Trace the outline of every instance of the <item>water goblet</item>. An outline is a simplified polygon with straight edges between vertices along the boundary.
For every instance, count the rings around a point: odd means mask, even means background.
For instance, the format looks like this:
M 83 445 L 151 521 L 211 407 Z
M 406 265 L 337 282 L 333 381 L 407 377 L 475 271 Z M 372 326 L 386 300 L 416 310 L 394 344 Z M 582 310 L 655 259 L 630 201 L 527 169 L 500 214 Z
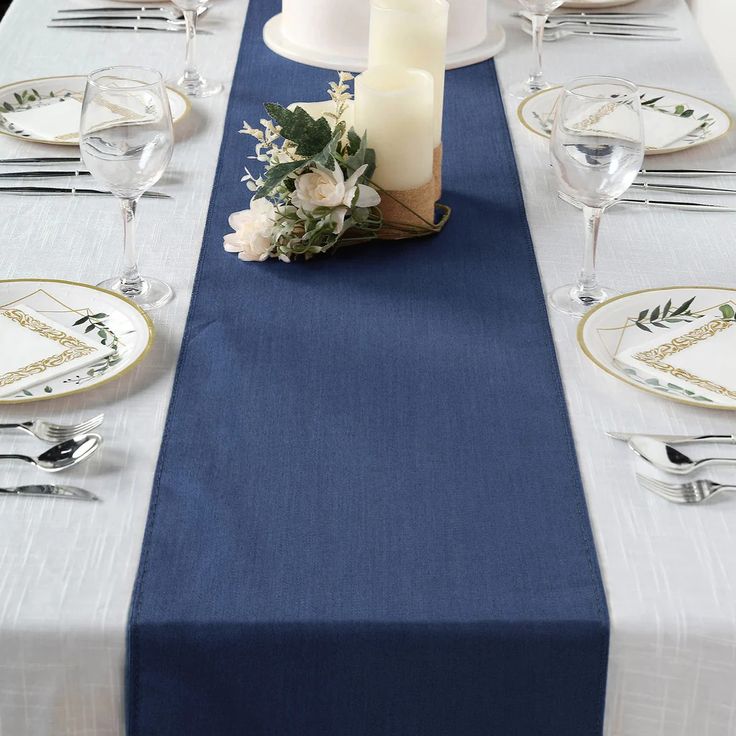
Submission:
M 509 93 L 514 97 L 522 99 L 550 87 L 543 77 L 542 60 L 544 33 L 546 23 L 551 12 L 561 5 L 564 0 L 518 0 L 528 13 L 531 20 L 534 64 L 527 80 L 511 87 Z
M 145 309 L 152 309 L 168 302 L 172 296 L 172 289 L 163 281 L 141 276 L 138 270 L 135 239 L 136 209 L 140 196 L 158 181 L 170 161 L 174 143 L 173 126 L 168 95 L 159 72 L 142 67 L 107 67 L 91 73 L 88 77 L 84 95 L 80 129 L 80 148 L 83 161 L 95 179 L 119 199 L 124 221 L 124 269 L 121 277 L 106 280 L 98 285 L 124 295 Z
M 206 5 L 210 0 L 171 0 L 174 5 L 183 13 L 185 21 L 186 37 L 186 45 L 185 68 L 182 77 L 177 81 L 177 85 L 190 97 L 201 98 L 211 96 L 221 92 L 223 88 L 222 84 L 208 82 L 199 72 L 196 65 L 196 35 L 198 10 Z
M 632 184 L 641 167 L 645 150 L 639 88 L 626 80 L 610 77 L 582 77 L 565 85 L 558 100 L 551 140 L 551 159 L 559 190 L 582 208 L 586 231 L 584 260 L 577 283 L 556 288 L 549 296 L 550 304 L 558 310 L 579 318 L 589 309 L 618 292 L 598 284 L 595 268 L 599 228 L 604 209 L 622 195 Z

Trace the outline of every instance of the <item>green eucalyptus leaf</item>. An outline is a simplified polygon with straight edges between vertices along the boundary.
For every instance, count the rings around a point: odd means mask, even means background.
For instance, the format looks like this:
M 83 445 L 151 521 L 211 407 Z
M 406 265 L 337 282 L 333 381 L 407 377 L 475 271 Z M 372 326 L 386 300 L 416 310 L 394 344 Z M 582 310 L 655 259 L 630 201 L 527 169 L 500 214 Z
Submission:
M 284 138 L 296 144 L 298 156 L 313 157 L 320 153 L 325 147 L 329 145 L 332 137 L 332 132 L 329 124 L 325 118 L 314 119 L 302 108 L 298 106 L 292 111 L 280 105 L 273 103 L 266 103 L 265 107 L 270 116 L 281 128 L 281 133 Z
M 267 196 L 287 178 L 288 176 L 309 164 L 310 160 L 287 162 L 279 164 L 269 169 L 264 176 L 264 184 L 254 193 L 254 199 L 258 199 Z
M 673 312 L 671 316 L 678 316 L 685 313 L 689 308 L 692 304 L 696 297 L 692 297 L 685 302 Z
M 734 319 L 735 313 L 734 308 L 729 304 L 724 304 L 719 307 L 719 309 L 721 312 L 724 319 L 729 320 Z

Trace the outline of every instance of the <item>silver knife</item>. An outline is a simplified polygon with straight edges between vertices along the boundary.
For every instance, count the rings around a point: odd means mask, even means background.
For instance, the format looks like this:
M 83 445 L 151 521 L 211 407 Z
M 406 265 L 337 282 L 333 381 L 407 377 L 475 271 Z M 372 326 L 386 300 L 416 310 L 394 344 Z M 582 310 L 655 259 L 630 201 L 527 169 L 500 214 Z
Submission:
M 619 204 L 640 205 L 689 211 L 712 212 L 736 212 L 736 207 L 713 204 L 690 202 L 628 199 L 624 198 L 616 201 L 612 204 Z
M 647 190 L 671 192 L 688 193 L 719 194 L 736 194 L 736 189 L 709 187 L 681 184 L 658 184 L 646 182 L 635 182 L 630 186 L 633 188 Z
M 5 165 L 24 165 L 35 164 L 74 163 L 81 163 L 81 157 L 52 157 L 32 157 L 12 158 L 0 159 L 0 164 Z
M 72 8 L 58 9 L 57 12 L 62 13 L 96 12 L 119 12 L 123 11 L 128 12 L 148 12 L 153 11 L 158 12 L 162 12 L 166 10 L 166 8 L 162 6 L 158 7 L 149 5 L 150 6 L 133 6 L 129 8 L 119 6 L 115 7 Z
M 663 435 L 636 433 L 626 433 L 606 432 L 606 435 L 614 439 L 621 440 L 627 442 L 633 437 L 640 436 L 670 444 L 691 443 L 703 442 L 704 443 L 731 443 L 736 444 L 736 435 L 705 435 L 695 436 L 673 435 Z
M 91 175 L 89 171 L 84 170 L 74 171 L 65 171 L 50 170 L 46 171 L 4 172 L 0 173 L 0 179 L 41 179 L 63 177 L 87 176 Z
M 51 19 L 51 23 L 67 23 L 81 21 L 124 21 L 133 22 L 137 20 L 146 22 L 151 21 L 162 21 L 180 26 L 181 22 L 177 22 L 168 17 L 164 16 L 144 15 L 146 16 L 136 15 L 118 15 L 106 14 L 104 15 L 78 15 L 66 17 L 56 17 Z
M 50 485 L 28 485 L 8 488 L 0 488 L 0 494 L 4 494 L 20 496 L 41 496 L 61 498 L 75 500 L 100 501 L 99 497 L 92 493 L 83 489 L 72 486 Z
M 65 29 L 81 29 L 104 30 L 131 31 L 162 32 L 185 32 L 185 26 L 172 25 L 157 27 L 149 26 L 133 25 L 129 26 L 125 25 L 82 24 L 48 24 L 46 28 Z M 212 35 L 211 31 L 197 29 L 197 34 Z
M 719 176 L 736 176 L 736 171 L 724 170 L 694 169 L 641 169 L 638 175 L 645 176 L 670 177 L 696 177 Z
M 110 192 L 101 190 L 78 188 L 54 187 L 26 186 L 17 186 L 13 187 L 0 187 L 0 194 L 27 195 L 37 195 L 58 196 L 68 194 L 85 196 L 88 195 L 96 195 L 115 196 Z M 148 191 L 143 193 L 142 198 L 167 199 L 171 199 L 171 195 L 153 191 Z

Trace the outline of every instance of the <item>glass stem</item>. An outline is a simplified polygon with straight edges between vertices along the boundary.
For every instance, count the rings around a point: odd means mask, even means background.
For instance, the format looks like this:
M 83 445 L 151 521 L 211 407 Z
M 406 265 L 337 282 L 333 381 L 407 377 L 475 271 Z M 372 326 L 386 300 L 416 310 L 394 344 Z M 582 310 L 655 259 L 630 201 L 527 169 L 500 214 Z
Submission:
M 137 198 L 124 198 L 120 200 L 124 224 L 124 268 L 121 280 L 121 291 L 127 296 L 137 296 L 143 292 L 143 281 L 139 273 L 137 263 L 137 255 L 135 238 Z
M 575 297 L 585 304 L 595 304 L 603 298 L 603 292 L 598 283 L 595 270 L 598 236 L 603 209 L 594 207 L 583 206 L 583 212 L 586 230 L 584 259 L 582 268 L 579 274 L 578 282 L 575 291 Z
M 196 67 L 196 36 L 197 14 L 195 10 L 183 10 L 185 20 L 186 34 L 186 54 L 185 63 L 184 80 L 194 82 L 198 80 L 200 75 Z
M 544 30 L 549 15 L 533 14 L 532 19 L 533 53 L 534 59 L 534 66 L 530 74 L 528 81 L 528 86 L 532 92 L 538 91 L 545 88 L 546 84 L 543 77 L 542 66 L 542 54 L 543 50 Z

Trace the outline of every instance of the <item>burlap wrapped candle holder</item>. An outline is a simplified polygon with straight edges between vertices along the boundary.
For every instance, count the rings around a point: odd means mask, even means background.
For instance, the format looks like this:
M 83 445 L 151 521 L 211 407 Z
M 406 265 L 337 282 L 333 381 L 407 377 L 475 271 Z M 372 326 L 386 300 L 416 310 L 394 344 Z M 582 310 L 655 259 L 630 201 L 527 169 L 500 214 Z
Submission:
M 424 185 L 410 190 L 398 191 L 378 190 L 382 200 L 378 207 L 383 217 L 383 224 L 378 233 L 379 240 L 396 240 L 420 237 L 438 232 L 443 228 L 450 216 L 450 208 L 436 201 L 435 195 L 436 187 L 435 179 L 431 179 Z

